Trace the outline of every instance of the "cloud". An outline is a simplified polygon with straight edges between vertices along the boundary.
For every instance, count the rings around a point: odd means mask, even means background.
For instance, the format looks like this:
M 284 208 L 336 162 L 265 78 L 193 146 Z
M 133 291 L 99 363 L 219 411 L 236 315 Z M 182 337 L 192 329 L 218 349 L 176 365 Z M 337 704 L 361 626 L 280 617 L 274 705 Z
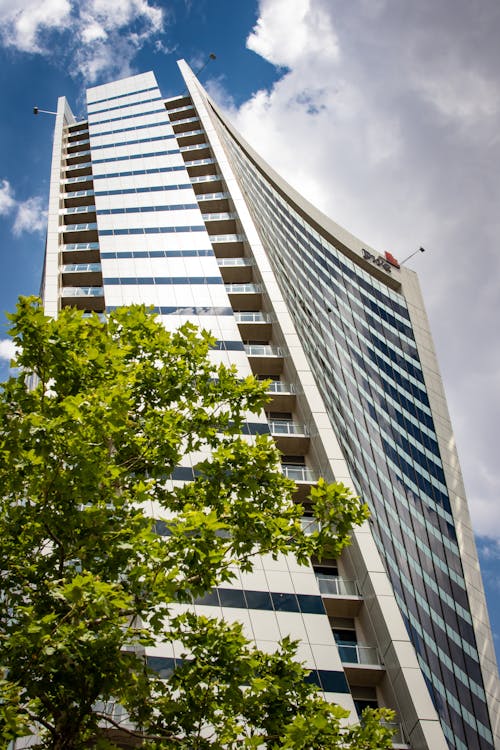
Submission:
M 4 46 L 12 47 L 22 52 L 37 53 L 43 53 L 45 49 L 42 39 L 45 33 L 50 30 L 61 30 L 69 27 L 71 10 L 70 2 L 64 0 L 18 0 L 14 3 L 9 0 L 0 0 L 0 24 L 1 36 Z
M 72 75 L 82 76 L 89 84 L 102 77 L 119 77 L 130 73 L 133 58 L 145 44 L 158 38 L 164 31 L 166 11 L 147 0 L 22 0 L 14 5 L 10 0 L 0 0 L 0 37 L 4 46 L 16 49 L 21 52 L 51 56 L 54 48 L 58 49 L 58 58 L 53 60 L 60 64 L 71 63 L 68 69 Z
M 427 0 L 403 5 L 396 0 L 343 3 L 336 0 L 260 0 L 258 17 L 246 45 L 278 68 L 279 78 L 270 88 L 257 91 L 237 109 L 220 81 L 214 81 L 210 90 L 248 141 L 300 192 L 330 216 L 375 248 L 404 258 L 421 245 L 429 251 L 408 264 L 418 270 L 445 384 L 468 493 L 473 522 L 478 533 L 500 539 L 497 505 L 500 488 L 497 469 L 498 426 L 500 422 L 499 361 L 495 346 L 500 309 L 500 256 L 497 247 L 500 231 L 499 202 L 500 140 L 497 129 L 500 112 L 500 62 L 498 6 L 496 0 L 483 0 L 480 14 L 468 0 Z
M 5 179 L 1 181 L 0 194 L 0 215 L 5 215 L 9 213 L 15 207 L 16 203 L 13 197 L 12 190 L 9 182 Z
M 293 67 L 307 59 L 316 57 L 318 42 L 321 39 L 321 56 L 323 60 L 334 60 L 338 57 L 339 51 L 337 36 L 334 30 L 331 18 L 326 10 L 313 0 L 260 0 L 260 15 L 254 28 L 247 40 L 247 47 L 275 65 L 280 66 Z
M 0 215 L 10 216 L 14 217 L 12 228 L 13 234 L 17 237 L 25 233 L 44 232 L 46 227 L 47 213 L 44 206 L 44 200 L 39 196 L 34 196 L 29 198 L 24 201 L 15 200 L 12 188 L 8 180 L 3 179 L 0 183 Z
M 13 226 L 13 232 L 16 237 L 26 232 L 31 233 L 46 231 L 47 214 L 41 197 L 35 196 L 17 204 L 17 208 L 15 220 Z
M 15 358 L 17 351 L 13 341 L 10 339 L 0 339 L 0 360 L 5 360 L 8 362 Z

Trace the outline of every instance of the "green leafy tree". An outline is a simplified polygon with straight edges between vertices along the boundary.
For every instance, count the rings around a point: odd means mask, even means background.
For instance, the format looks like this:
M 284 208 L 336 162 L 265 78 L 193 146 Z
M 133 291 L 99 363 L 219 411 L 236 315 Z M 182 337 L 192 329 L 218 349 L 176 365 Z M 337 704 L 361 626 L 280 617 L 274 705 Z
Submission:
M 4 383 L 0 398 L 1 501 L 0 512 L 0 736 L 5 747 L 11 739 L 32 734 L 37 747 L 53 750 L 134 746 L 153 749 L 334 748 L 389 748 L 391 732 L 380 724 L 377 712 L 366 716 L 362 726 L 340 729 L 346 711 L 326 703 L 304 679 L 307 671 L 294 660 L 294 644 L 285 638 L 277 654 L 259 652 L 243 637 L 241 626 L 197 616 L 186 606 L 213 588 L 234 578 L 235 566 L 251 572 L 256 554 L 292 553 L 303 564 L 313 555 L 337 555 L 348 542 L 349 530 L 367 516 L 366 508 L 342 486 L 319 482 L 310 499 L 319 528 L 307 535 L 299 522 L 304 509 L 293 501 L 293 484 L 279 471 L 279 454 L 269 437 L 242 438 L 247 416 L 261 411 L 266 399 L 264 385 L 208 360 L 213 337 L 188 324 L 171 334 L 142 306 L 115 310 L 103 321 L 70 308 L 61 312 L 57 320 L 46 318 L 38 300 L 23 297 L 11 318 L 18 374 Z M 186 657 L 167 680 L 148 667 L 145 647 L 176 640 L 184 645 Z M 195 481 L 179 486 L 170 479 L 176 467 L 196 462 Z M 117 705 L 127 714 L 125 723 L 110 708 Z

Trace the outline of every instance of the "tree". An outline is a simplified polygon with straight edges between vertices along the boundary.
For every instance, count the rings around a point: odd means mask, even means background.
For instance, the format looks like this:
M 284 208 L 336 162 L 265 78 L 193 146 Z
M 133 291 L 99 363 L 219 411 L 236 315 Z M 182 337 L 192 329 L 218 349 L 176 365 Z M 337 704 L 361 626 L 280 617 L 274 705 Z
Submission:
M 341 731 L 342 708 L 326 704 L 304 679 L 307 672 L 294 659 L 294 644 L 285 638 L 278 653 L 262 654 L 243 638 L 241 626 L 196 616 L 187 604 L 234 577 L 234 566 L 250 572 L 257 554 L 293 554 L 303 564 L 313 555 L 337 555 L 348 542 L 350 529 L 366 517 L 366 507 L 344 487 L 320 482 L 312 491 L 311 505 L 319 527 L 308 535 L 301 527 L 302 507 L 293 502 L 293 484 L 279 471 L 279 454 L 270 438 L 261 435 L 252 440 L 241 436 L 249 415 L 260 412 L 266 400 L 265 385 L 250 378 L 240 379 L 235 370 L 209 363 L 208 353 L 214 338 L 188 324 L 171 334 L 142 306 L 115 310 L 104 320 L 66 308 L 56 320 L 47 318 L 35 298 L 23 298 L 11 317 L 18 373 L 4 384 L 0 399 L 1 494 L 0 525 L 0 733 L 3 743 L 33 733 L 38 747 L 52 750 L 132 746 L 188 749 L 389 747 L 391 732 L 378 722 L 385 712 L 367 715 L 362 726 Z M 148 667 L 144 647 L 173 640 L 182 642 L 187 656 L 166 681 Z M 171 480 L 177 466 L 196 465 L 194 480 L 181 486 Z M 109 708 L 118 704 L 129 718 L 124 725 Z

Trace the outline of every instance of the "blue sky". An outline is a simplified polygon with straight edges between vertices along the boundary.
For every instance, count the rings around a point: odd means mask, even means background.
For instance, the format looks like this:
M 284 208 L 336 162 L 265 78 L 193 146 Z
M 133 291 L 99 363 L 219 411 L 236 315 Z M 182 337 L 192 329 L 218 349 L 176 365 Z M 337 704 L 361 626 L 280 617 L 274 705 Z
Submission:
M 421 245 L 428 251 L 409 262 L 420 275 L 455 430 L 478 544 L 498 652 L 500 633 L 500 477 L 498 457 L 500 413 L 500 248 L 500 181 L 500 7 L 497 0 L 484 0 L 478 5 L 465 0 L 422 0 L 412 4 L 387 0 L 185 0 L 0 0 L 0 75 L 3 103 L 0 113 L 0 226 L 1 246 L 0 308 L 12 311 L 18 295 L 38 292 L 42 264 L 53 120 L 50 115 L 32 116 L 32 106 L 55 110 L 58 95 L 66 95 L 75 114 L 83 116 L 85 87 L 153 68 L 165 97 L 182 91 L 175 61 L 183 57 L 197 70 L 213 51 L 218 56 L 200 75 L 204 84 L 255 148 L 304 195 L 342 225 L 380 251 L 388 250 L 401 259 Z M 0 336 L 0 376 L 8 375 L 9 343 Z

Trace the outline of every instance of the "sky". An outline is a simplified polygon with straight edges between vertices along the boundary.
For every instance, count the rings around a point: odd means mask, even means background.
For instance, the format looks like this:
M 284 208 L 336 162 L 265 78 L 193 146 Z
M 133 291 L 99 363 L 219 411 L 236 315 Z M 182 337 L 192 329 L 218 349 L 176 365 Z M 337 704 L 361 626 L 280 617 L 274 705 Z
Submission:
M 249 142 L 292 185 L 329 216 L 382 253 L 387 250 L 401 260 L 422 246 L 426 249 L 407 262 L 418 272 L 440 363 L 475 528 L 498 654 L 500 650 L 500 248 L 497 241 L 500 234 L 500 5 L 497 0 L 421 0 L 412 4 L 393 0 L 41 0 L 0 0 L 0 84 L 3 102 L 0 112 L 0 310 L 13 310 L 18 296 L 38 293 L 42 268 L 53 122 L 53 115 L 31 115 L 33 106 L 55 111 L 58 96 L 66 95 L 77 118 L 84 118 L 85 87 L 152 69 L 165 96 L 183 93 L 176 60 L 183 57 L 198 71 L 213 52 L 216 56 L 200 73 L 200 79 Z M 7 377 L 12 346 L 0 330 L 0 377 Z

